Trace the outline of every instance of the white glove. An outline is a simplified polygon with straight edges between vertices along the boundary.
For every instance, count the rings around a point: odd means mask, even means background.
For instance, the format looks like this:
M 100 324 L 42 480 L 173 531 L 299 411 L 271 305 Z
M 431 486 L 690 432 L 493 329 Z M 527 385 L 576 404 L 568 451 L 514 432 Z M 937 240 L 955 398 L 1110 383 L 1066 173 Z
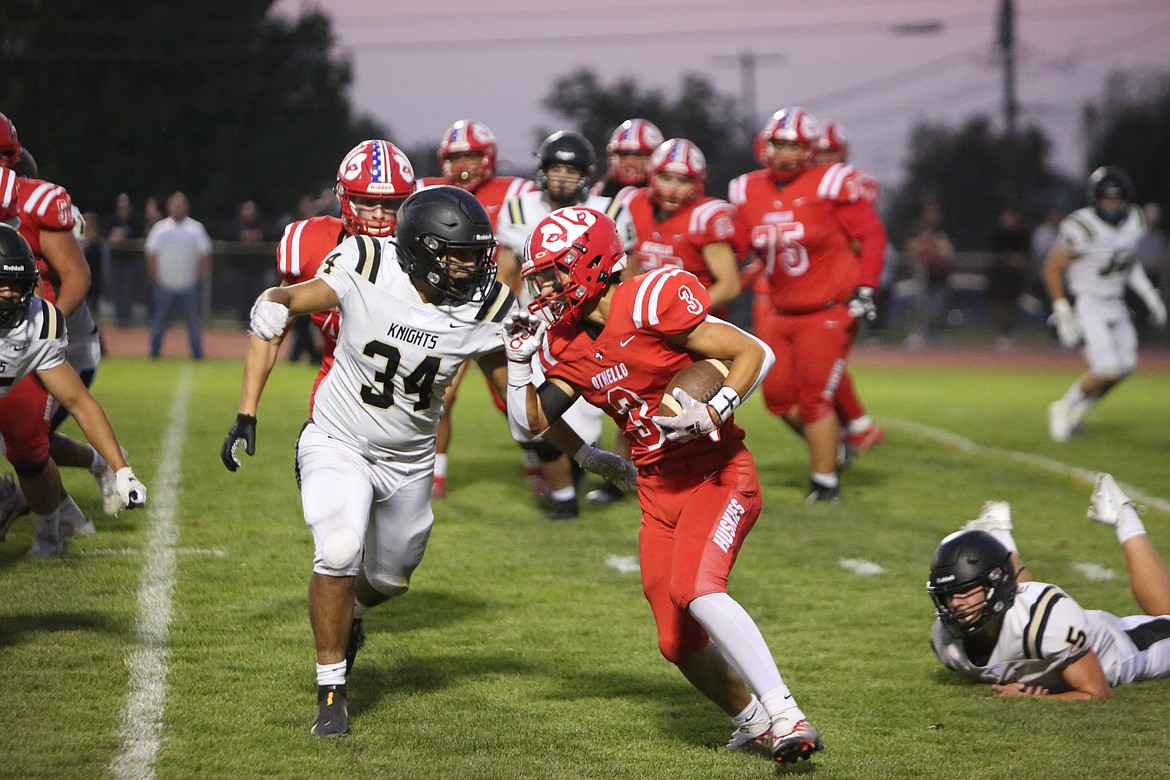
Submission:
M 1083 341 L 1083 332 L 1075 313 L 1074 313 L 1066 298 L 1058 298 L 1052 302 L 1053 315 L 1059 341 L 1062 346 L 1069 349 L 1077 348 Z
M 583 444 L 573 458 L 583 469 L 602 477 L 624 492 L 631 492 L 636 491 L 636 469 L 632 463 L 613 453 L 596 448 L 588 444 Z
M 681 407 L 681 412 L 676 417 L 662 416 L 653 416 L 652 421 L 662 429 L 669 441 L 685 440 L 710 433 L 718 427 L 717 423 L 712 419 L 711 410 L 708 404 L 698 402 L 682 388 L 674 388 L 672 395 Z
M 509 315 L 503 321 L 506 354 L 508 362 L 508 384 L 515 387 L 523 387 L 531 382 L 531 360 L 543 345 L 547 323 L 542 319 L 536 317 L 529 312 L 521 310 Z
M 135 508 L 145 506 L 147 490 L 144 484 L 139 481 L 130 467 L 126 466 L 115 472 L 115 478 L 119 495 L 126 508 Z
M 251 309 L 250 324 L 250 332 L 263 340 L 268 341 L 282 334 L 286 327 L 289 315 L 289 310 L 287 306 L 273 301 L 257 301 Z
M 1157 327 L 1166 327 L 1168 319 L 1166 307 L 1161 298 L 1158 292 L 1154 289 L 1144 301 L 1149 311 L 1150 320 Z

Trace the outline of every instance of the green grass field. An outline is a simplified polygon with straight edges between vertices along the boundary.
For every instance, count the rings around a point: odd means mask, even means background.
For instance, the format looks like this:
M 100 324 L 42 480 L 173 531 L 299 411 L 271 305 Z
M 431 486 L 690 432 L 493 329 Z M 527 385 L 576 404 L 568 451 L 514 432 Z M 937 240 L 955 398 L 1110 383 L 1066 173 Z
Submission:
M 466 382 L 456 411 L 449 498 L 436 504 L 436 530 L 410 593 L 367 617 L 368 642 L 350 679 L 351 737 L 322 741 L 307 733 L 315 702 L 312 643 L 304 601 L 313 550 L 293 477 L 293 444 L 306 413 L 312 368 L 280 364 L 260 408 L 258 454 L 232 475 L 217 458 L 238 399 L 240 362 L 116 359 L 105 362 L 95 387 L 150 494 L 149 509 L 102 520 L 98 488 L 82 471 L 65 472 L 68 487 L 99 525 L 98 536 L 74 541 L 61 560 L 27 560 L 31 523 L 17 523 L 0 552 L 0 778 L 128 778 L 143 769 L 160 778 L 760 778 L 778 771 L 762 757 L 724 753 L 730 723 L 657 654 L 653 624 L 636 576 L 606 564 L 611 556 L 636 556 L 637 509 L 633 502 L 584 510 L 580 521 L 550 524 L 528 494 L 518 453 L 477 376 Z M 1043 409 L 1076 375 L 1071 370 L 859 368 L 855 371 L 861 392 L 889 438 L 844 476 L 844 504 L 804 507 L 804 447 L 753 399 L 737 414 L 759 465 L 766 507 L 739 560 L 729 590 L 756 618 L 796 696 L 824 736 L 827 750 L 790 772 L 834 778 L 1170 778 L 1170 681 L 1119 688 L 1109 703 L 995 699 L 988 688 L 957 682 L 934 660 L 927 641 L 933 608 L 924 590 L 930 554 L 940 538 L 974 516 L 987 498 L 1011 501 L 1023 559 L 1038 579 L 1058 582 L 1086 607 L 1136 613 L 1114 534 L 1084 519 L 1091 485 L 1063 466 L 1108 471 L 1165 505 L 1170 495 L 1170 372 L 1141 371 L 1090 415 L 1089 435 L 1060 446 L 1048 441 Z M 125 723 L 132 670 L 150 672 L 165 663 L 165 696 L 147 697 L 147 714 Z M 1144 518 L 1154 542 L 1170 553 L 1170 515 L 1153 507 Z M 840 565 L 843 559 L 871 560 L 885 571 L 864 577 Z M 1075 563 L 1093 563 L 1115 572 L 1114 579 L 1090 579 Z M 139 610 L 165 620 L 143 624 Z

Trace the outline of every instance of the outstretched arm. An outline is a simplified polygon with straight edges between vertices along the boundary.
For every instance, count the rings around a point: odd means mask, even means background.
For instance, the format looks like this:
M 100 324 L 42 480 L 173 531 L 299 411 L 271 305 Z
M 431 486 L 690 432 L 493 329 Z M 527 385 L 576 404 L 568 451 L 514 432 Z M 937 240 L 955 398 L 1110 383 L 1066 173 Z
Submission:
M 1066 700 L 1106 700 L 1111 698 L 1111 687 L 1095 652 L 1091 650 L 1063 670 L 1062 676 L 1072 690 L 1057 694 L 1052 694 L 1046 689 L 1040 686 L 1013 683 L 992 686 L 994 691 L 1003 696 L 1042 696 L 1048 698 Z

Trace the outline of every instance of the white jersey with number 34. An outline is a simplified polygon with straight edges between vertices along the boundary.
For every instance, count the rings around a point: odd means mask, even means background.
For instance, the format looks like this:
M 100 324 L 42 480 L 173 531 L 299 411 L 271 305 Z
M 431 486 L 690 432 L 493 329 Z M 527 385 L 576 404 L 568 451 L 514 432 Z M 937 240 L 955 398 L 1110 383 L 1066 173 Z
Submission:
M 433 457 L 443 395 L 463 362 L 503 348 L 503 319 L 517 306 L 512 291 L 494 281 L 485 301 L 452 306 L 425 303 L 397 259 L 397 250 L 389 240 L 357 235 L 344 241 L 326 258 L 316 276 L 330 285 L 339 298 L 342 315 L 334 366 L 317 391 L 312 420 L 330 436 L 354 446 L 370 457 L 421 461 Z

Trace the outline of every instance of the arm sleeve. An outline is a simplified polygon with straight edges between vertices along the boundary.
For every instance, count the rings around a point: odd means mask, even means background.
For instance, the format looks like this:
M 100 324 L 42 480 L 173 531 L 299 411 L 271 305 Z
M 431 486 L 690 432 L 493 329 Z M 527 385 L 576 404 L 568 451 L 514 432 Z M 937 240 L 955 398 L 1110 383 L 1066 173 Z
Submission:
M 837 216 L 848 235 L 859 243 L 861 270 L 859 283 L 863 286 L 877 288 L 880 281 L 887 241 L 886 231 L 871 200 L 862 199 L 851 203 L 837 205 L 835 210 Z

